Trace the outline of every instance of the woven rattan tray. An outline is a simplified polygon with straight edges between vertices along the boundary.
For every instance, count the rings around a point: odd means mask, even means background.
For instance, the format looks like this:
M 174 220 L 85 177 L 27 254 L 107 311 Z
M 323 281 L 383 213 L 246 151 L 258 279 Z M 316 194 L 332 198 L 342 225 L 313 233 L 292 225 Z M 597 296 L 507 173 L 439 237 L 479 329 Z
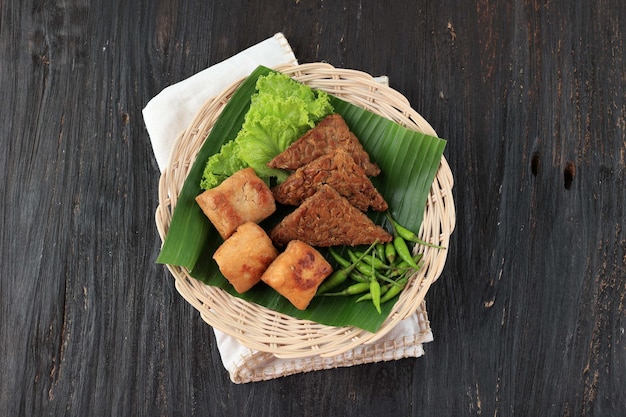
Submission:
M 424 248 L 424 267 L 413 276 L 387 319 L 375 334 L 355 327 L 333 327 L 294 318 L 232 296 L 219 288 L 208 286 L 191 277 L 185 268 L 168 265 L 180 294 L 199 311 L 203 320 L 212 326 L 232 336 L 249 348 L 270 353 L 282 358 L 297 358 L 315 355 L 329 357 L 341 354 L 360 345 L 373 342 L 381 338 L 401 320 L 414 313 L 419 307 L 432 283 L 440 276 L 447 257 L 447 249 Z M 337 69 L 327 64 L 315 63 L 295 66 L 283 66 L 275 68 L 314 88 L 319 89 L 392 120 L 408 128 L 437 136 L 432 127 L 410 106 L 407 99 L 395 90 L 377 83 L 369 74 L 353 70 Z M 201 146 L 225 105 L 242 80 L 233 84 L 218 96 L 207 101 L 198 112 L 188 128 L 177 137 L 168 167 L 162 173 L 159 185 L 159 205 L 156 211 L 156 223 L 162 241 L 166 236 L 179 193 Z M 424 212 L 424 220 L 419 233 L 422 239 L 447 248 L 455 223 L 455 212 L 452 193 L 453 177 L 446 160 L 442 157 L 441 163 L 431 188 Z

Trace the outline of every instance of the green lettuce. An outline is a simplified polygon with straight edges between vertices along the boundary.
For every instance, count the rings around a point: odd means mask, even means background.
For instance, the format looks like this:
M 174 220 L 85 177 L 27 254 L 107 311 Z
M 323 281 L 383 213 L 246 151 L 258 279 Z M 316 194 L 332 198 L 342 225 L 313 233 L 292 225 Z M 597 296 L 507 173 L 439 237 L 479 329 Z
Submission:
M 200 184 L 201 188 L 206 190 L 217 186 L 225 179 L 240 169 L 252 167 L 258 176 L 269 184 L 273 177 L 278 182 L 283 182 L 288 174 L 282 170 L 268 168 L 266 164 L 324 117 L 334 111 L 327 92 L 314 90 L 282 73 L 272 72 L 258 78 L 256 85 L 256 93 L 251 97 L 250 106 L 240 130 L 234 140 L 227 142 L 221 147 L 220 152 L 210 157 L 206 164 Z

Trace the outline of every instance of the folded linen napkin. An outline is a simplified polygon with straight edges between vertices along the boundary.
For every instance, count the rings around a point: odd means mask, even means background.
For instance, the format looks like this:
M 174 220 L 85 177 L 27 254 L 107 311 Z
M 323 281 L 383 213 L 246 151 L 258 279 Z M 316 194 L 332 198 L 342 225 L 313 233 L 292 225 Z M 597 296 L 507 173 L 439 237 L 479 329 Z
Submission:
M 250 73 L 259 65 L 270 67 L 288 63 L 298 65 L 294 53 L 282 33 L 277 34 L 253 46 L 222 62 L 214 65 L 187 79 L 166 88 L 149 102 L 143 110 L 144 119 L 158 165 L 161 172 L 167 167 L 173 144 L 179 132 L 186 128 L 197 111 L 206 100 L 216 95 L 234 82 Z M 245 347 L 233 337 L 214 328 L 216 340 L 223 364 L 233 383 L 243 383 L 266 380 L 297 373 L 420 356 L 424 355 L 423 344 L 433 340 L 424 302 L 417 312 L 401 322 L 384 337 L 373 343 L 360 346 L 335 357 L 323 358 L 315 355 L 294 360 L 277 358 L 271 353 L 258 351 Z M 376 79 L 382 83 L 387 83 L 388 79 L 384 76 Z

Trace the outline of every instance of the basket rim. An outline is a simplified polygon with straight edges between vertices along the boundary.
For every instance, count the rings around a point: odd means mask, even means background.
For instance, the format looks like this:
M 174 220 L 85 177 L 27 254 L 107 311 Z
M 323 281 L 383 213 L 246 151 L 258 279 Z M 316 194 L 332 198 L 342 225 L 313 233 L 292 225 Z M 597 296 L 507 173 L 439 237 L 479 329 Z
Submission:
M 428 213 L 433 215 L 434 231 L 426 239 L 432 239 L 447 249 L 425 249 L 425 252 L 436 253 L 430 264 L 416 273 L 387 318 L 375 334 L 353 326 L 334 327 L 292 317 L 232 296 L 220 288 L 209 286 L 194 279 L 184 267 L 166 265 L 175 280 L 175 286 L 180 295 L 195 308 L 206 323 L 238 340 L 241 344 L 251 349 L 271 353 L 280 358 L 298 358 L 310 356 L 333 357 L 364 344 L 372 343 L 382 338 L 403 319 L 417 311 L 432 283 L 440 276 L 446 261 L 450 236 L 454 230 L 456 219 L 452 191 L 454 179 L 444 155 L 432 185 L 424 216 L 424 224 Z M 405 96 L 388 86 L 382 85 L 367 73 L 352 69 L 336 68 L 325 62 L 295 65 L 281 65 L 273 68 L 313 87 L 321 89 L 390 119 L 408 128 L 436 136 L 436 132 L 428 122 L 411 107 Z M 155 214 L 155 221 L 162 243 L 165 239 L 178 194 L 198 151 L 219 114 L 244 77 L 204 103 L 186 129 L 179 133 L 174 143 L 170 160 L 159 179 L 159 202 Z M 426 232 L 423 223 L 420 235 Z

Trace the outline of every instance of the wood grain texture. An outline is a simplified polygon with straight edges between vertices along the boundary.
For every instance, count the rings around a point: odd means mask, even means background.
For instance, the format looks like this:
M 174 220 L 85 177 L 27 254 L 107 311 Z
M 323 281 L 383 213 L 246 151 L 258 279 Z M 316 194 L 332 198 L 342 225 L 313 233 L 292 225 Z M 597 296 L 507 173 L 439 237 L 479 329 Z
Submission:
M 626 212 L 626 67 L 625 62 L 626 4 L 620 0 L 580 1 L 369 1 L 358 0 L 226 1 L 14 1 L 0 1 L 0 194 L 3 198 L 0 221 L 0 370 L 0 415 L 295 416 L 343 415 L 460 416 L 622 416 L 626 411 L 624 380 L 626 376 Z M 160 243 L 153 221 L 157 198 L 158 169 L 140 111 L 157 92 L 280 31 L 287 36 L 300 62 L 326 61 L 334 65 L 389 76 L 391 86 L 404 94 L 448 143 L 445 154 L 455 175 L 456 226 L 447 267 L 426 298 L 435 341 L 426 345 L 426 357 L 293 376 L 261 383 L 233 385 L 222 367 L 212 331 L 176 292 L 170 275 L 155 263 Z

